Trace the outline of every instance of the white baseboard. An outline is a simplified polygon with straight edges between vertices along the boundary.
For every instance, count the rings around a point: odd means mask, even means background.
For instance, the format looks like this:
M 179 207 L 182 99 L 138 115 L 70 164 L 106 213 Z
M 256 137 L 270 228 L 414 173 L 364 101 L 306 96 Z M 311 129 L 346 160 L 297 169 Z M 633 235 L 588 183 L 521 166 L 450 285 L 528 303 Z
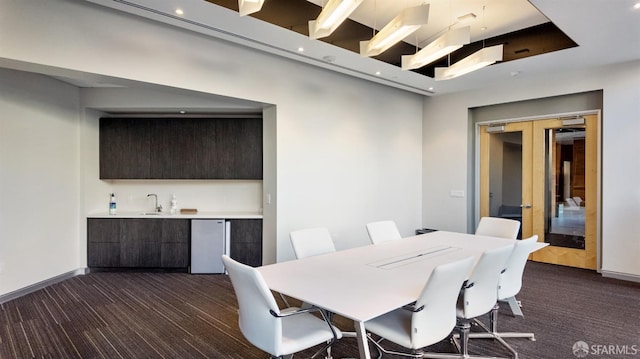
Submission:
M 628 281 L 636 282 L 640 282 L 640 275 L 636 275 L 632 274 L 615 272 L 613 271 L 601 270 L 601 275 L 602 273 L 603 277 L 607 277 L 617 279 Z
M 78 268 L 78 269 L 68 272 L 59 275 L 37 283 L 31 285 L 20 289 L 0 296 L 0 304 L 13 300 L 46 287 L 76 276 L 81 275 L 88 273 L 88 268 Z

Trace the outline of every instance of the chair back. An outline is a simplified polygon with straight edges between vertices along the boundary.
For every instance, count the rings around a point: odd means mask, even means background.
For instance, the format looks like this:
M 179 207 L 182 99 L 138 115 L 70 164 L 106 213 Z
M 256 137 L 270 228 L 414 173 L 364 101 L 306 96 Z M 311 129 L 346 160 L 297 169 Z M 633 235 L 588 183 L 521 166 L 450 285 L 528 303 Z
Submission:
M 366 224 L 367 233 L 373 245 L 375 244 L 391 240 L 400 239 L 401 236 L 394 221 L 388 220 L 386 221 L 381 221 L 373 222 Z
M 336 251 L 336 249 L 328 229 L 322 227 L 318 228 L 312 228 L 299 230 L 290 232 L 290 239 L 297 259 L 313 256 L 334 252 Z
M 433 270 L 429 278 L 415 304 L 415 308 L 424 308 L 412 314 L 411 323 L 411 348 L 421 348 L 440 341 L 450 334 L 456 323 L 456 301 L 463 283 L 470 271 L 475 261 L 475 257 L 469 257 L 464 259 L 440 265 Z
M 497 237 L 513 239 L 517 238 L 520 227 L 520 221 L 510 219 L 493 217 L 482 217 L 475 232 L 476 235 L 480 235 Z
M 517 241 L 511 254 L 507 261 L 504 272 L 500 277 L 498 291 L 498 299 L 505 299 L 516 295 L 520 291 L 522 284 L 522 280 L 524 269 L 528 259 L 529 254 L 533 251 L 538 239 L 538 235 L 533 235 L 532 237 Z
M 458 316 L 464 318 L 469 319 L 474 318 L 487 313 L 492 309 L 497 302 L 498 283 L 502 272 L 505 269 L 506 263 L 515 245 L 511 244 L 500 248 L 485 251 L 481 256 L 468 279 L 463 291 L 459 299 L 458 310 Z
M 223 254 L 222 260 L 229 276 L 236 295 L 239 309 L 239 327 L 246 339 L 255 346 L 264 351 L 272 354 L 280 352 L 280 346 L 282 342 L 282 320 L 273 316 L 270 310 L 279 315 L 280 311 L 272 294 L 259 271 L 254 268 L 238 262 Z

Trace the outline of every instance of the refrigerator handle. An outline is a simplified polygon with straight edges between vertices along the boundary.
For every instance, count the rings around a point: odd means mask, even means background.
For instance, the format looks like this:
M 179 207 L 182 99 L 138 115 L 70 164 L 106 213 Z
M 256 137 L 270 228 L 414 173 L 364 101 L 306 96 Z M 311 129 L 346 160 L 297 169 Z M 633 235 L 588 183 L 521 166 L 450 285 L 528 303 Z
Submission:
M 231 241 L 231 221 L 226 220 L 228 221 L 225 221 L 225 241 L 224 252 L 227 256 L 231 256 L 231 249 L 230 245 Z

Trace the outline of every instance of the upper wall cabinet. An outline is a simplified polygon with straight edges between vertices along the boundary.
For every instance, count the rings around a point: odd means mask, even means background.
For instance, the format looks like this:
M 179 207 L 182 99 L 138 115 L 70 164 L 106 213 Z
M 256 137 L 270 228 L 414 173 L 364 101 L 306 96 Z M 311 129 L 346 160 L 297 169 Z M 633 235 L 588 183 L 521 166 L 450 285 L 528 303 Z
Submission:
M 262 118 L 101 118 L 99 126 L 100 172 L 100 179 L 262 179 Z

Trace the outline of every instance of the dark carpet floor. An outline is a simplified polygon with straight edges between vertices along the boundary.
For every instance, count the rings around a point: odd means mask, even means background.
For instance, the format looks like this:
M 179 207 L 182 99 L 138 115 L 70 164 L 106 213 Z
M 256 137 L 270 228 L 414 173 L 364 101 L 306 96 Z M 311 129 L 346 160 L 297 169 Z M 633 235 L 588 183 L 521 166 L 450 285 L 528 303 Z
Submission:
M 0 358 L 268 358 L 267 354 L 255 348 L 244 339 L 237 326 L 237 304 L 228 277 L 224 275 L 194 275 L 178 273 L 113 273 L 101 272 L 76 277 L 0 305 Z M 571 349 L 577 341 L 585 341 L 589 346 L 588 358 L 640 358 L 640 284 L 605 278 L 595 272 L 540 263 L 530 262 L 526 268 L 523 289 L 517 297 L 523 304 L 524 318 L 511 316 L 505 305 L 499 317 L 501 331 L 535 332 L 537 340 L 517 339 L 507 340 L 520 352 L 520 358 L 576 358 Z M 506 356 L 510 354 L 491 340 L 472 340 L 470 347 L 471 354 Z M 345 338 L 335 345 L 333 352 L 335 358 L 359 356 L 355 338 Z M 345 331 L 353 331 L 351 321 L 337 316 L 334 322 Z M 427 349 L 435 351 L 453 351 L 453 346 L 446 340 Z M 295 357 L 308 357 L 314 350 L 310 350 Z

